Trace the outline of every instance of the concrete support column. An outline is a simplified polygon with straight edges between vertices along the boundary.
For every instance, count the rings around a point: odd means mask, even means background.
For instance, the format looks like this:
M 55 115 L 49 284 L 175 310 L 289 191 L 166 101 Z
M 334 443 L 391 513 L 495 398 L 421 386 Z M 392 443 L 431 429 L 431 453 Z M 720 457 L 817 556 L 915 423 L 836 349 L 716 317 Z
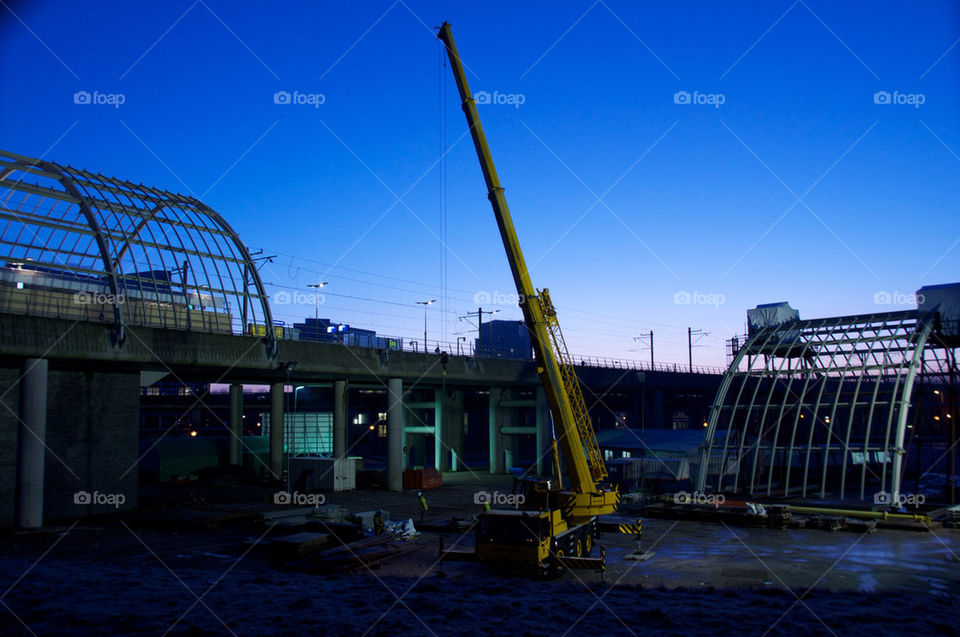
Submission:
M 462 461 L 464 430 L 464 401 L 462 389 L 448 392 L 448 399 L 445 404 L 444 449 L 444 470 L 457 471 Z
M 626 426 L 632 428 L 640 428 L 644 425 L 643 418 L 643 406 L 642 395 L 640 391 L 636 391 L 630 395 L 630 405 L 627 414 L 627 419 Z
M 342 458 L 346 456 L 348 446 L 347 443 L 347 419 L 348 405 L 347 382 L 344 380 L 336 380 L 333 385 L 334 397 L 333 424 L 333 438 L 334 456 L 338 458 Z
M 443 433 L 445 427 L 444 418 L 444 413 L 446 401 L 445 389 L 438 389 L 435 391 L 434 412 L 434 467 L 439 473 L 443 471 L 446 448 L 444 444 Z
M 243 401 L 243 388 L 242 384 L 230 384 L 230 428 L 229 451 L 229 461 L 230 465 L 243 465 L 242 451 L 243 419 L 242 421 Z
M 22 528 L 40 528 L 43 523 L 44 477 L 47 401 L 48 362 L 44 359 L 28 359 L 24 362 L 22 376 L 20 381 L 18 442 L 17 449 L 16 497 L 16 525 Z
M 664 417 L 664 394 L 663 389 L 657 388 L 647 393 L 647 397 L 649 401 L 648 410 L 647 412 L 649 416 L 646 423 L 646 427 L 658 429 L 667 427 Z
M 271 400 L 270 413 L 270 421 L 271 425 L 269 445 L 270 467 L 273 478 L 280 481 L 283 477 L 284 443 L 284 411 L 283 407 L 284 389 L 284 383 L 272 383 L 270 393 Z
M 402 490 L 403 442 L 403 395 L 402 378 L 392 378 L 388 380 L 387 391 L 388 404 L 387 419 L 388 452 L 387 456 L 387 485 L 389 490 L 398 492 Z
M 537 455 L 536 470 L 539 476 L 547 475 L 551 470 L 552 464 L 551 443 L 552 435 L 549 408 L 544 389 L 540 386 L 536 388 L 535 403 L 536 451 Z
M 503 454 L 503 441 L 500 429 L 502 425 L 502 420 L 503 412 L 500 406 L 500 402 L 502 395 L 502 389 L 498 387 L 491 387 L 489 391 L 489 473 L 494 474 L 505 473 Z

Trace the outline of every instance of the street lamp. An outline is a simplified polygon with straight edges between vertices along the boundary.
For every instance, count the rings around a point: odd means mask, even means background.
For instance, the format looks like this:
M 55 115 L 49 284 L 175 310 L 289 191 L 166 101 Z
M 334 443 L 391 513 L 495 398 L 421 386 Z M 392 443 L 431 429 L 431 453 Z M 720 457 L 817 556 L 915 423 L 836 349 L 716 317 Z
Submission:
M 318 291 L 314 293 L 315 299 L 315 323 L 314 327 L 315 335 L 315 340 L 319 341 L 319 327 L 318 323 L 319 303 L 320 294 L 319 293 L 319 289 L 328 285 L 328 282 L 320 282 L 313 284 L 308 284 L 308 287 L 313 288 Z
M 464 336 L 458 336 L 457 339 L 457 346 L 458 356 L 461 355 L 461 351 L 460 342 L 462 341 L 466 342 L 466 337 Z
M 432 304 L 436 302 L 436 299 L 415 302 L 419 305 L 424 305 L 424 352 L 426 353 L 428 348 L 427 341 L 427 306 Z

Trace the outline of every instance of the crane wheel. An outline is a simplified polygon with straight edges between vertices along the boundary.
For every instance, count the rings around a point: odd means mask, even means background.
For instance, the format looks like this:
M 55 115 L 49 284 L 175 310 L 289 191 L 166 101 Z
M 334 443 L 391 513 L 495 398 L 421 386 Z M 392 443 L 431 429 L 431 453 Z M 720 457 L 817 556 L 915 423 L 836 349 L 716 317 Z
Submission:
M 591 553 L 592 549 L 592 537 L 589 531 L 585 534 L 584 543 L 584 556 L 589 557 Z
M 577 538 L 575 545 L 575 557 L 583 557 L 583 541 L 581 538 Z

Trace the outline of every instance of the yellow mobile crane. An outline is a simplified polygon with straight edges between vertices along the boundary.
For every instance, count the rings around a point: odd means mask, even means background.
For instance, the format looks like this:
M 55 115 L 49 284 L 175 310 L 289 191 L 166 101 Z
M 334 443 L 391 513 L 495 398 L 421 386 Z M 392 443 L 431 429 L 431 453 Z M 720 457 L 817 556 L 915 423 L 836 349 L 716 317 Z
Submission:
M 484 178 L 520 300 L 520 304 L 534 351 L 537 368 L 549 405 L 554 425 L 554 481 L 534 480 L 525 496 L 523 509 L 485 511 L 479 518 L 476 533 L 476 558 L 482 562 L 537 567 L 546 571 L 565 566 L 586 565 L 598 531 L 597 516 L 614 512 L 621 498 L 616 490 L 600 486 L 607 473 L 572 361 L 560 330 L 554 306 L 546 288 L 538 291 L 533 287 L 506 201 L 449 24 L 444 21 L 437 36 L 445 45 Z M 563 489 L 556 451 L 559 447 L 570 478 L 569 488 Z

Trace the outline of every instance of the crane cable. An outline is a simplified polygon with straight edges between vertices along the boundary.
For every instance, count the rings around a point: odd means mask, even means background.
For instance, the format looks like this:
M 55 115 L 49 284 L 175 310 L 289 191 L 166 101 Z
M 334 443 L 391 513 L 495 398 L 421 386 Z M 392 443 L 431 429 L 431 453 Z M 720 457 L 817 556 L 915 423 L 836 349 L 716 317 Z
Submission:
M 440 300 L 440 312 L 442 317 L 447 309 L 448 295 L 448 266 L 447 243 L 448 224 L 447 217 L 447 178 L 446 147 L 447 141 L 446 100 L 447 75 L 445 71 L 446 63 L 445 46 L 443 42 L 438 39 L 438 137 L 439 143 L 440 221 Z M 447 342 L 446 321 L 441 321 L 441 341 Z

